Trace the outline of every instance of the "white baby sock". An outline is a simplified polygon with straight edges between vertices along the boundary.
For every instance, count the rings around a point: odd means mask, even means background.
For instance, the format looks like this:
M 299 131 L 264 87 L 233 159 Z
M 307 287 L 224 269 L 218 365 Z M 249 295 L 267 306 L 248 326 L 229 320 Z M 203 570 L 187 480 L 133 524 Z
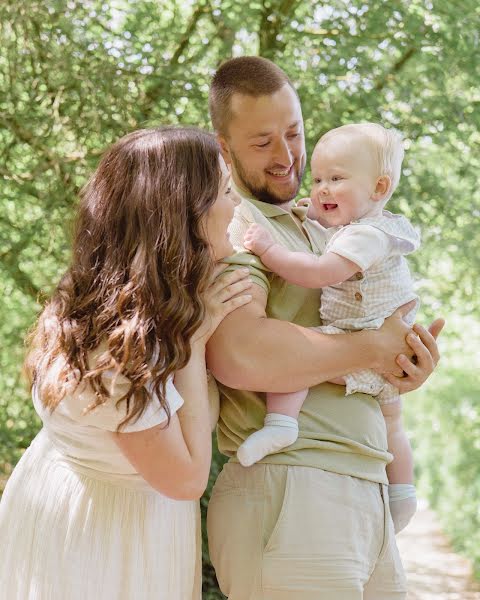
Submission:
M 276 413 L 270 413 L 265 416 L 264 427 L 251 435 L 247 438 L 237 451 L 237 456 L 242 466 L 247 467 L 259 461 L 267 455 L 278 451 L 294 443 L 298 437 L 298 420 L 292 417 Z
M 406 527 L 415 513 L 417 507 L 416 490 L 414 484 L 390 484 L 388 488 L 390 510 L 394 525 L 395 533 L 398 533 Z

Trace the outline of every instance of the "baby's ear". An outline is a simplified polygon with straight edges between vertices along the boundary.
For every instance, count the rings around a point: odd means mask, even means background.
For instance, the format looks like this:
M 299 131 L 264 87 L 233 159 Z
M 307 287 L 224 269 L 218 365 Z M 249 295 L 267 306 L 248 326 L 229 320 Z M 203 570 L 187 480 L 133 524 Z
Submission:
M 381 175 L 377 180 L 374 192 L 373 191 L 372 198 L 373 200 L 378 201 L 383 200 L 388 193 L 391 187 L 391 178 L 387 175 Z

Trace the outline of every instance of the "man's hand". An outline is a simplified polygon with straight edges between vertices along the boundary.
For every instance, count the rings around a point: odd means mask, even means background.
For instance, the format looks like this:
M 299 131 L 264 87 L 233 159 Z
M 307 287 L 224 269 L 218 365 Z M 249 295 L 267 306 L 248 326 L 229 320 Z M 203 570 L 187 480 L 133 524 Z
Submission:
M 407 334 L 407 342 L 414 354 L 415 361 L 411 360 L 405 355 L 401 354 L 397 357 L 396 362 L 401 368 L 404 375 L 400 377 L 390 373 L 384 374 L 384 377 L 393 385 L 398 388 L 401 394 L 409 392 L 419 388 L 427 379 L 436 367 L 440 359 L 440 356 L 436 340 L 445 325 L 444 319 L 437 319 L 430 326 L 428 330 L 418 324 L 414 324 L 413 329 L 414 333 Z

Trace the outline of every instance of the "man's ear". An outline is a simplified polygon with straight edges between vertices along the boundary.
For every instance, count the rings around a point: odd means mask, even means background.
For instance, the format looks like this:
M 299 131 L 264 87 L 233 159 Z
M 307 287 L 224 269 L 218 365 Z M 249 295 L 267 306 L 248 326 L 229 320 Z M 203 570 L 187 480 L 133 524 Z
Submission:
M 227 165 L 230 165 L 232 161 L 231 159 L 229 147 L 228 143 L 225 137 L 217 132 L 216 138 L 221 150 L 221 153 L 224 160 Z
M 378 201 L 383 200 L 388 193 L 390 189 L 392 184 L 391 179 L 388 175 L 381 175 L 377 180 L 374 192 L 373 191 L 372 198 L 374 201 Z

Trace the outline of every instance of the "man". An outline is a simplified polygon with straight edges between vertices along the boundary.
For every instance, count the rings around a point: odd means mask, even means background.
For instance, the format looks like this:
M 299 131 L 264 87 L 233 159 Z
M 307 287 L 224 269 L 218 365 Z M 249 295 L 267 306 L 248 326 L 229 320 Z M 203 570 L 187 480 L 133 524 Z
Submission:
M 443 324 L 437 320 L 429 331 L 415 325 L 416 337 L 402 321 L 402 308 L 389 318 L 381 329 L 328 337 L 307 328 L 319 325 L 319 291 L 292 286 L 267 271 L 258 258 L 244 252 L 231 257 L 232 268 L 249 265 L 253 282 L 253 301 L 226 317 L 208 344 L 208 364 L 220 385 L 222 399 L 218 431 L 219 450 L 232 457 L 218 478 L 210 502 L 208 520 L 210 553 L 222 591 L 232 600 L 385 600 L 405 598 L 406 586 L 389 513 L 385 468 L 391 457 L 386 448 L 385 426 L 377 401 L 363 393 L 345 397 L 343 387 L 321 382 L 367 367 L 388 374 L 389 380 L 403 392 L 418 388 L 430 374 L 439 358 L 435 340 Z M 305 207 L 293 207 L 306 163 L 301 104 L 289 79 L 274 63 L 258 57 L 243 57 L 224 62 L 213 78 L 210 94 L 210 112 L 225 160 L 231 167 L 233 182 L 243 199 L 231 227 L 231 241 L 240 250 L 244 234 L 251 220 L 264 224 L 279 241 L 293 250 L 321 253 L 325 241 L 315 224 L 305 219 Z M 265 410 L 263 391 L 286 392 L 311 388 L 299 418 L 300 432 L 298 440 L 283 452 L 268 456 L 250 468 L 240 467 L 234 452 L 248 435 L 262 426 Z M 416 365 L 407 356 L 416 355 Z

